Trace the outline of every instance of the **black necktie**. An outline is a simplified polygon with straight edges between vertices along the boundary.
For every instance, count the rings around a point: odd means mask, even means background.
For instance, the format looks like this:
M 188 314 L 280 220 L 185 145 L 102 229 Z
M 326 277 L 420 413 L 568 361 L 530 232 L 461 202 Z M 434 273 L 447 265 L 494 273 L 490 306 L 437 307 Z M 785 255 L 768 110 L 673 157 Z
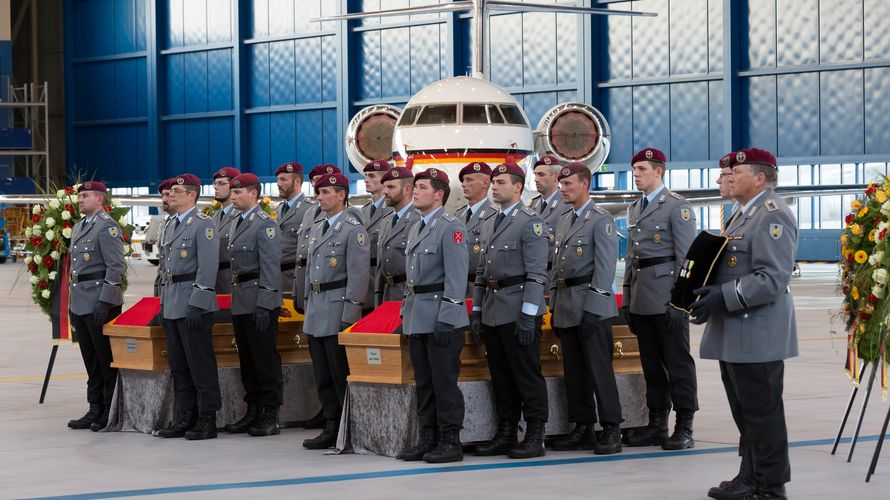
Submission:
M 465 218 L 465 223 L 467 223 L 468 224 L 472 216 L 472 209 L 468 207 Z
M 181 220 L 177 215 L 174 225 L 174 231 L 177 229 L 181 221 Z
M 393 228 L 397 223 L 399 219 L 399 217 L 398 213 L 395 213 L 393 214 L 392 223 Z
M 284 216 L 287 212 L 290 207 L 289 203 L 288 202 L 284 202 L 280 210 L 280 215 L 279 219 L 283 218 Z
M 422 218 L 419 225 L 418 235 L 421 231 L 422 232 L 426 225 L 425 221 Z
M 649 203 L 649 201 L 647 196 L 644 196 L 642 200 L 641 207 L 641 212 L 645 210 Z
M 578 218 L 578 213 L 574 211 L 572 213 L 572 225 L 574 225 L 574 224 Z
M 547 201 L 543 199 L 541 207 L 541 211 L 542 213 L 546 210 L 547 206 Z
M 330 227 L 330 225 L 327 219 L 324 221 L 322 233 L 324 235 Z
M 495 225 L 495 229 L 497 229 L 505 217 L 505 213 L 503 212 L 499 212 L 496 218 Z
M 368 218 L 373 218 L 374 215 L 377 209 L 376 203 L 372 202 L 370 210 L 370 217 Z
M 238 228 L 244 220 L 244 217 L 242 216 L 237 216 L 238 219 L 235 226 L 235 230 L 239 229 Z M 177 220 L 177 225 L 178 223 L 178 218 Z

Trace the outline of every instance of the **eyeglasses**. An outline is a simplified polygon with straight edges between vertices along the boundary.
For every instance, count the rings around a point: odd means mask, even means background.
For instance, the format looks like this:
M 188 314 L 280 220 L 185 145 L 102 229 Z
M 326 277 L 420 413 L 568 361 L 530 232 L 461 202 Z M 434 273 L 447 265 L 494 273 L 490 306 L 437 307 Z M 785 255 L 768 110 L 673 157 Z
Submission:
M 213 182 L 213 186 L 218 187 L 225 187 L 230 185 L 230 181 L 227 179 L 218 179 Z
M 178 187 L 174 187 L 170 189 L 170 194 L 173 195 L 177 195 L 182 194 L 187 192 L 188 191 L 184 188 Z

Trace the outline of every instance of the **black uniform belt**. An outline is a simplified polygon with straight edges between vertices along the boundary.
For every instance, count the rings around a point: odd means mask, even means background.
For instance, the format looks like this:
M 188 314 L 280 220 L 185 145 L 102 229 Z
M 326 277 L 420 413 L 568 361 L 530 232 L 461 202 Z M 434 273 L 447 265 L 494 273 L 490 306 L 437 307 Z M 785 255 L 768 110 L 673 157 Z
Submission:
M 414 294 L 424 294 L 437 292 L 444 291 L 445 287 L 445 283 L 433 283 L 435 284 L 417 285 L 407 285 L 407 293 Z
M 296 263 L 295 261 L 291 261 L 291 262 L 284 264 L 283 263 L 280 267 L 281 271 L 286 271 L 294 269 L 296 267 Z
M 105 275 L 105 271 L 98 271 L 96 272 L 79 275 L 73 275 L 72 279 L 75 283 L 85 281 L 95 280 L 100 279 L 104 279 Z
M 232 284 L 237 284 L 251 280 L 259 278 L 259 273 L 257 271 L 245 273 L 239 274 L 233 273 L 232 278 Z
M 175 275 L 168 273 L 167 276 L 167 283 L 176 283 L 190 281 L 194 281 L 196 277 L 196 272 L 193 272 L 185 274 Z
M 377 259 L 375 258 L 371 258 L 370 261 L 370 266 L 372 267 L 376 267 L 377 265 Z
M 384 280 L 387 285 L 392 286 L 396 284 L 402 283 L 406 281 L 408 277 L 404 274 L 396 275 L 384 274 Z
M 219 263 L 218 269 L 221 270 L 229 269 L 231 266 L 231 262 L 229 261 L 225 261 Z
M 322 283 L 311 283 L 311 287 L 312 291 L 316 293 L 343 288 L 347 285 L 347 279 L 342 279 L 334 281 Z
M 632 258 L 632 263 L 635 268 L 640 269 L 649 267 L 665 263 L 675 262 L 675 257 L 671 256 L 663 256 L 665 257 L 642 258 L 642 259 L 635 257 Z
M 307 258 L 300 258 L 298 259 L 297 260 L 297 265 L 300 267 L 305 267 L 307 263 Z
M 489 289 L 498 289 L 507 287 L 515 285 L 522 283 L 526 281 L 526 275 L 518 275 L 505 278 L 498 280 L 488 279 L 485 286 Z
M 580 276 L 569 278 L 557 278 L 557 284 L 558 288 L 562 288 L 578 286 L 584 284 L 589 284 L 593 277 L 593 273 L 582 276 Z

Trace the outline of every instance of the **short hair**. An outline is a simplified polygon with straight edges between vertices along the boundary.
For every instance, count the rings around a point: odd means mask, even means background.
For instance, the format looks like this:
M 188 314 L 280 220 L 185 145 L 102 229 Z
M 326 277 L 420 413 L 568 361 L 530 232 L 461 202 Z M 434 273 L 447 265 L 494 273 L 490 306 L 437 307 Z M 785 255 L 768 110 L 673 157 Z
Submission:
M 448 201 L 450 194 L 450 184 L 440 179 L 430 179 L 430 184 L 434 191 L 438 191 L 440 190 L 444 192 L 443 205 Z
M 256 192 L 258 197 L 262 194 L 261 184 L 253 184 L 251 185 L 243 186 L 246 190 L 250 191 L 254 191 Z
M 584 180 L 588 181 L 589 186 L 592 182 L 592 174 L 590 170 L 589 169 L 585 169 L 577 172 L 576 173 L 579 177 L 579 179 L 583 181 Z
M 195 193 L 195 199 L 197 202 L 197 200 L 200 196 L 200 186 L 188 185 L 184 185 L 183 187 L 185 188 L 186 192 Z
M 768 185 L 773 186 L 777 186 L 777 169 L 769 165 L 759 164 L 750 164 L 751 171 L 753 175 L 760 173 L 764 174 L 765 180 Z

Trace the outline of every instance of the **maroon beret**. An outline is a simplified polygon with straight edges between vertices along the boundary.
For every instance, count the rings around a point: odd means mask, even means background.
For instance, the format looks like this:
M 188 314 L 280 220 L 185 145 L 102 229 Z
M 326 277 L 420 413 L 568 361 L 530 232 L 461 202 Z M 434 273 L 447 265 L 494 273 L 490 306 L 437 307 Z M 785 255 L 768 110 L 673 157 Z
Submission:
M 225 178 L 232 179 L 236 177 L 242 173 L 238 169 L 231 167 L 224 167 L 215 172 L 212 176 L 214 180 L 218 178 Z
M 554 156 L 550 155 L 545 155 L 536 162 L 534 166 L 536 167 L 542 165 L 548 165 L 546 166 L 555 165 L 561 165 L 560 160 Z
M 666 157 L 663 152 L 654 148 L 648 147 L 641 150 L 634 155 L 631 161 L 631 165 L 632 165 L 640 161 L 650 161 L 665 164 L 666 162 Z
M 185 173 L 177 176 L 173 179 L 173 183 L 177 185 L 201 186 L 200 178 L 192 174 Z
M 753 147 L 736 152 L 735 163 L 736 165 L 745 164 L 758 164 L 770 166 L 777 169 L 777 164 L 775 156 L 770 152 L 766 150 Z
M 437 179 L 449 184 L 449 179 L 447 173 L 442 170 L 434 168 L 428 168 L 414 175 L 415 182 L 422 179 L 431 179 L 429 180 Z
M 278 167 L 275 173 L 276 176 L 282 173 L 296 173 L 303 174 L 303 166 L 296 162 L 287 162 Z
M 328 174 L 323 174 L 315 181 L 314 186 L 315 189 L 319 189 L 323 187 L 338 186 L 348 190 L 349 188 L 349 181 L 346 176 L 339 172 L 335 172 Z
M 236 188 L 243 188 L 255 185 L 259 185 L 260 181 L 256 175 L 252 173 L 244 173 L 235 177 L 231 182 L 231 187 Z
M 408 168 L 402 167 L 391 167 L 381 178 L 381 182 L 387 182 L 385 181 L 404 179 L 409 179 L 414 177 L 412 173 Z
M 169 190 L 172 186 L 174 182 L 174 178 L 169 178 L 160 183 L 158 187 L 158 192 L 161 193 L 165 190 Z
M 480 173 L 490 177 L 491 172 L 491 167 L 487 163 L 481 162 L 474 162 L 467 165 L 460 170 L 459 175 L 459 179 L 462 183 L 465 175 Z
M 561 168 L 558 175 L 558 180 L 561 180 L 565 178 L 588 170 L 587 166 L 585 164 L 578 162 L 570 162 Z
M 339 168 L 331 164 L 321 164 L 316 166 L 310 171 L 309 176 L 311 178 L 320 175 L 330 174 L 341 173 Z
M 101 182 L 95 181 L 86 181 L 81 184 L 78 190 L 78 193 L 88 191 L 107 192 L 107 188 L 105 184 Z
M 492 170 L 491 177 L 492 179 L 497 176 L 503 174 L 510 174 L 522 177 L 524 180 L 525 176 L 525 172 L 520 166 L 515 163 L 509 162 L 498 165 Z
M 363 172 L 385 172 L 391 168 L 391 165 L 386 161 L 380 160 L 376 160 L 367 163 L 363 168 Z
M 720 168 L 731 168 L 737 164 L 736 159 L 737 151 L 732 151 L 723 156 L 719 161 L 718 164 Z

